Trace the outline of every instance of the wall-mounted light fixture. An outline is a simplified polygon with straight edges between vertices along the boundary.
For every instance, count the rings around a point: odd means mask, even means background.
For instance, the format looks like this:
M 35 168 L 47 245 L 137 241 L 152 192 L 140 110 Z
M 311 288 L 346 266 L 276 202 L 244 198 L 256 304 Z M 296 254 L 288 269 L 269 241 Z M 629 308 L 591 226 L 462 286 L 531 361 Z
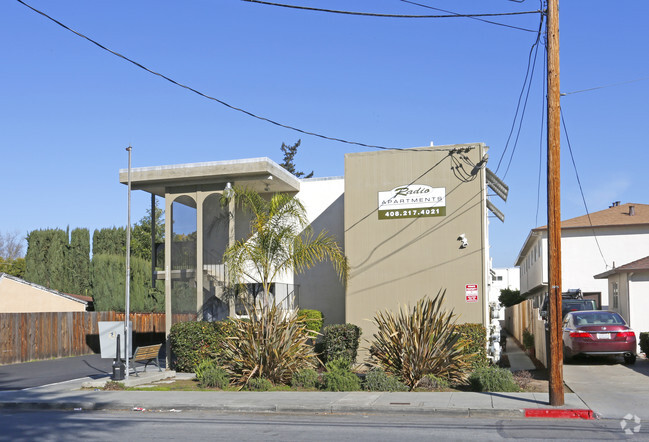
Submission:
M 223 192 L 223 196 L 228 199 L 234 196 L 234 189 L 232 188 L 232 184 L 229 182 L 228 181 Z
M 457 240 L 462 242 L 461 243 L 460 248 L 463 249 L 467 247 L 468 247 L 468 241 L 465 234 L 463 232 L 462 235 L 461 233 L 457 239 Z

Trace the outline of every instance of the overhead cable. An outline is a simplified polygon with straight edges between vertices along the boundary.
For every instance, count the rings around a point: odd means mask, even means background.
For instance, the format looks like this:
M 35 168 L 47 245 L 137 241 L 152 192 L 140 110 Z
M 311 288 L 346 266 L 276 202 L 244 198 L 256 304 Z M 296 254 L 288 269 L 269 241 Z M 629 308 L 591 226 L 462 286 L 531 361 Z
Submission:
M 496 168 L 496 174 L 507 151 L 517 122 L 523 96 L 527 88 L 526 98 L 522 110 L 518 133 L 520 133 L 520 129 L 522 124 L 522 120 L 527 102 L 527 98 L 531 85 L 531 76 L 533 76 L 533 67 L 535 64 L 538 47 L 542 33 L 542 29 L 544 20 L 544 15 L 541 15 L 541 19 L 539 23 L 539 27 L 536 39 L 529 51 L 525 78 L 519 96 L 515 113 L 505 147 L 501 155 Z M 512 152 L 507 168 L 508 170 L 512 160 L 514 152 Z M 516 146 L 514 146 L 513 151 L 515 151 Z
M 541 116 L 541 124 L 539 144 L 539 158 L 538 171 L 537 194 L 537 203 L 536 210 L 535 225 L 539 226 L 538 216 L 539 218 L 541 187 L 542 165 L 543 141 L 543 137 L 545 125 L 546 105 L 546 71 L 547 73 L 546 67 L 547 59 L 545 56 L 544 59 L 543 76 L 544 78 L 542 90 L 542 96 L 541 105 L 542 109 Z M 548 52 L 547 51 L 544 44 L 544 53 Z
M 112 50 L 92 39 L 74 30 L 57 20 L 21 0 L 16 0 L 20 3 L 37 13 L 52 21 L 58 25 L 104 50 L 142 69 L 175 85 L 190 91 L 200 96 L 218 103 L 228 108 L 242 113 L 259 120 L 287 129 L 328 140 L 333 141 L 370 148 L 389 150 L 406 150 L 402 148 L 391 147 L 362 143 L 329 136 L 301 129 L 296 127 L 281 123 L 266 117 L 260 116 L 244 109 L 236 107 L 220 99 L 210 96 L 191 87 L 176 81 L 158 72 L 151 70 L 140 63 L 129 58 Z
M 578 185 L 581 195 L 584 206 L 593 234 L 595 240 L 599 251 L 604 263 L 606 270 L 609 267 L 601 249 L 597 236 L 594 229 L 588 208 L 585 198 L 582 185 L 580 179 L 570 142 L 568 135 L 563 113 L 563 111 L 561 108 L 561 121 L 563 126 L 564 132 L 568 146 L 570 155 L 575 173 Z
M 538 32 L 534 30 L 511 25 L 492 21 L 483 19 L 476 17 L 472 16 L 470 17 L 466 17 L 474 20 L 479 21 L 486 23 L 505 27 L 524 31 L 531 32 Z M 451 14 L 457 15 L 461 15 L 461 14 L 451 11 L 439 8 L 437 8 L 427 5 L 408 0 L 399 0 L 403 2 L 425 8 L 439 11 L 444 12 Z
M 617 86 L 632 83 L 642 81 L 649 80 L 649 77 L 642 77 L 644 78 L 640 78 L 632 80 L 616 83 L 605 85 L 600 86 L 586 89 L 574 91 L 559 94 L 562 96 L 570 95 L 578 93 L 586 92 Z
M 389 18 L 409 18 L 413 19 L 424 18 L 461 18 L 484 17 L 510 16 L 517 15 L 535 14 L 543 12 L 541 10 L 500 13 L 466 14 L 438 15 L 415 15 L 393 14 L 385 14 L 365 12 L 338 10 L 311 7 L 270 2 L 259 0 L 242 0 L 242 1 L 272 6 L 311 11 L 350 15 Z

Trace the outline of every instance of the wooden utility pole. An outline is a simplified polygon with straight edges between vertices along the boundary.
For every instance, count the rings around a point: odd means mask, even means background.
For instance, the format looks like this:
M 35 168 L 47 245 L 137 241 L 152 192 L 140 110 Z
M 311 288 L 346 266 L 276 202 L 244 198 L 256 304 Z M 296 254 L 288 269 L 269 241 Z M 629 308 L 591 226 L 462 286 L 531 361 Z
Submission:
M 558 0 L 548 0 L 547 19 L 547 88 L 548 92 L 547 101 L 548 124 L 547 133 L 548 148 L 547 167 L 547 175 L 548 259 L 548 284 L 549 310 L 548 314 L 550 346 L 549 365 L 549 401 L 551 406 L 559 406 L 564 405 L 563 370 L 562 320 L 561 273 L 561 227 L 560 204 L 560 87 L 559 60 L 559 31 Z

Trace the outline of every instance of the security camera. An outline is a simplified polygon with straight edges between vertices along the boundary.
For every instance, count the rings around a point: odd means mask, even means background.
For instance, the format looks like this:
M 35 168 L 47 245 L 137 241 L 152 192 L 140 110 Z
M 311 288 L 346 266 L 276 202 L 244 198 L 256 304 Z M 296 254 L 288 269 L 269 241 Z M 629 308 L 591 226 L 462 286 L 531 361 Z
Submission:
M 457 238 L 459 242 L 460 241 L 461 241 L 461 245 L 460 248 L 464 248 L 468 247 L 468 241 L 464 233 Z

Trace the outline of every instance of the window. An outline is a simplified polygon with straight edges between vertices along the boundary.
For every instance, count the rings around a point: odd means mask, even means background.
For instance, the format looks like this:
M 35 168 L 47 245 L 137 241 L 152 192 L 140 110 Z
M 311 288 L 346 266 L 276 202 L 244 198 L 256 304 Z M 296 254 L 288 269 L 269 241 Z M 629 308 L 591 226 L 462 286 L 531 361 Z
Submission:
M 619 291 L 618 282 L 613 282 L 612 285 L 612 298 L 611 300 L 612 308 L 617 309 L 618 309 L 619 301 Z

